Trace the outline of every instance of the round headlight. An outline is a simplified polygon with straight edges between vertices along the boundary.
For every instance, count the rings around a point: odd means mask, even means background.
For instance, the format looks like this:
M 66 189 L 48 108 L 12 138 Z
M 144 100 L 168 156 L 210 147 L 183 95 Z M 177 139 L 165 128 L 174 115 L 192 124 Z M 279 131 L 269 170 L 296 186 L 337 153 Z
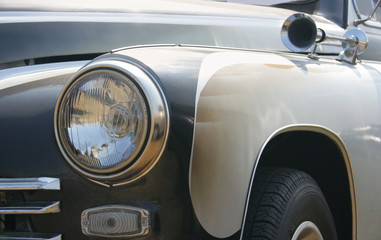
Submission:
M 90 64 L 78 72 L 63 91 L 56 108 L 56 116 L 55 123 L 56 137 L 61 150 L 69 164 L 86 176 L 95 180 L 104 180 L 110 183 L 130 182 L 145 174 L 156 162 L 164 147 L 168 130 L 168 111 L 162 92 L 154 80 L 152 76 L 130 63 L 119 60 L 99 60 Z
M 113 172 L 128 165 L 138 154 L 146 139 L 148 120 L 146 103 L 140 91 L 130 79 L 117 72 L 105 69 L 91 71 L 83 75 L 76 80 L 65 93 L 61 101 L 61 107 L 60 116 L 58 121 L 62 143 L 67 153 L 79 166 L 91 172 L 100 173 L 108 173 Z

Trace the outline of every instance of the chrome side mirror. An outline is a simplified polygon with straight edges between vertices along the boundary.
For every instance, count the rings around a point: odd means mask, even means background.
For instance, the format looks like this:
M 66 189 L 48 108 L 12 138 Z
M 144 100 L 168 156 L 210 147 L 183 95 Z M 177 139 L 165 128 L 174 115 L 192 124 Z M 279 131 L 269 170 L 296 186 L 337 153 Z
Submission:
M 378 1 L 371 14 L 366 18 L 354 20 L 354 26 L 356 26 L 356 27 L 360 24 L 362 24 L 371 19 L 372 19 L 372 18 L 377 10 L 381 5 L 381 0 L 378 0 Z

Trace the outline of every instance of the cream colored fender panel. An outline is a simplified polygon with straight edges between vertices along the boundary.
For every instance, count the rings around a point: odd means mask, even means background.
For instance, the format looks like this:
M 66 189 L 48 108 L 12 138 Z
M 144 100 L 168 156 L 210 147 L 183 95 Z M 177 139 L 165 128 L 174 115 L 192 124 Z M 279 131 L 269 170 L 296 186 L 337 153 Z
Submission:
M 291 62 L 284 58 L 266 54 L 256 59 L 251 53 L 229 53 L 224 52 L 208 55 L 201 65 L 196 98 L 196 122 L 193 155 L 191 162 L 190 186 L 193 205 L 197 216 L 201 224 L 211 235 L 222 238 L 230 236 L 240 229 L 244 208 L 236 206 L 244 206 L 246 201 L 246 194 L 248 187 L 248 180 L 251 176 L 251 171 L 246 171 L 253 168 L 253 163 L 247 159 L 255 159 L 257 152 L 253 149 L 246 148 L 250 145 L 261 145 L 260 139 L 247 131 L 252 127 L 247 120 L 239 115 L 252 115 L 250 106 L 245 103 L 247 96 L 239 94 L 239 89 L 246 80 L 239 77 L 235 79 L 228 75 L 223 77 L 222 81 L 233 81 L 234 88 L 224 89 L 224 85 L 214 82 L 214 75 L 225 67 L 243 63 L 259 65 L 264 64 L 272 64 L 275 60 L 286 66 L 292 66 Z M 237 143 L 234 148 L 231 147 L 232 141 Z M 215 83 L 223 88 L 216 88 Z
M 290 125 L 319 125 L 330 129 L 345 140 L 346 134 L 371 125 L 380 125 L 378 102 L 378 91 L 375 86 L 380 83 L 379 73 L 373 69 L 363 65 L 351 66 L 331 60 L 311 60 L 293 55 L 283 56 L 270 53 L 253 53 L 247 52 L 235 53 L 227 51 L 208 55 L 201 65 L 196 101 L 196 116 L 194 142 L 190 173 L 190 189 L 192 201 L 198 220 L 208 233 L 219 238 L 229 237 L 241 229 L 251 176 L 256 160 L 265 141 L 277 130 Z M 363 158 L 365 154 L 356 149 L 357 158 Z M 368 199 L 358 206 L 365 206 L 373 201 Z M 367 220 L 381 220 L 378 216 L 372 219 L 368 217 Z M 381 191 L 381 187 L 375 187 L 377 191 Z M 355 166 L 361 162 L 357 160 Z

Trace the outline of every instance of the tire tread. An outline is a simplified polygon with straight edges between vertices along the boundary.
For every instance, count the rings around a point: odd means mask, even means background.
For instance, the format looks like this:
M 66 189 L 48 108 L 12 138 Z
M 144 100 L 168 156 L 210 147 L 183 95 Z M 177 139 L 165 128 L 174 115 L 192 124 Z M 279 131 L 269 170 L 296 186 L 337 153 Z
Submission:
M 257 240 L 275 240 L 278 233 L 278 227 L 281 221 L 282 216 L 287 206 L 288 202 L 296 188 L 301 184 L 310 183 L 316 185 L 316 182 L 307 174 L 297 170 L 284 168 L 268 169 L 260 169 L 256 175 L 252 190 L 251 196 L 249 202 L 249 210 L 246 219 L 246 223 L 244 231 L 244 239 Z

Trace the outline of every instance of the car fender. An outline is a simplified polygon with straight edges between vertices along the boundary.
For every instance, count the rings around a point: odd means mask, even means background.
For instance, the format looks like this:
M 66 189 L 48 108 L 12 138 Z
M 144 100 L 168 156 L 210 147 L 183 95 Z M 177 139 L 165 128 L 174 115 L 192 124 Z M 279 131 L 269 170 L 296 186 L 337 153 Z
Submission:
M 331 130 L 346 142 L 346 134 L 368 126 L 379 125 L 381 121 L 377 115 L 381 88 L 379 71 L 365 64 L 350 65 L 331 59 L 322 59 L 317 61 L 294 55 L 284 55 L 260 52 L 255 53 L 243 52 L 239 53 L 224 52 L 207 55 L 201 65 L 196 100 L 196 114 L 194 140 L 190 174 L 190 189 L 193 206 L 200 222 L 207 232 L 218 238 L 229 237 L 241 229 L 252 173 L 257 163 L 262 148 L 268 138 L 280 129 L 292 125 L 318 125 Z M 349 144 L 349 154 L 353 155 L 352 164 L 359 165 L 364 158 L 373 158 Z M 365 207 L 368 200 L 359 203 L 360 208 Z

